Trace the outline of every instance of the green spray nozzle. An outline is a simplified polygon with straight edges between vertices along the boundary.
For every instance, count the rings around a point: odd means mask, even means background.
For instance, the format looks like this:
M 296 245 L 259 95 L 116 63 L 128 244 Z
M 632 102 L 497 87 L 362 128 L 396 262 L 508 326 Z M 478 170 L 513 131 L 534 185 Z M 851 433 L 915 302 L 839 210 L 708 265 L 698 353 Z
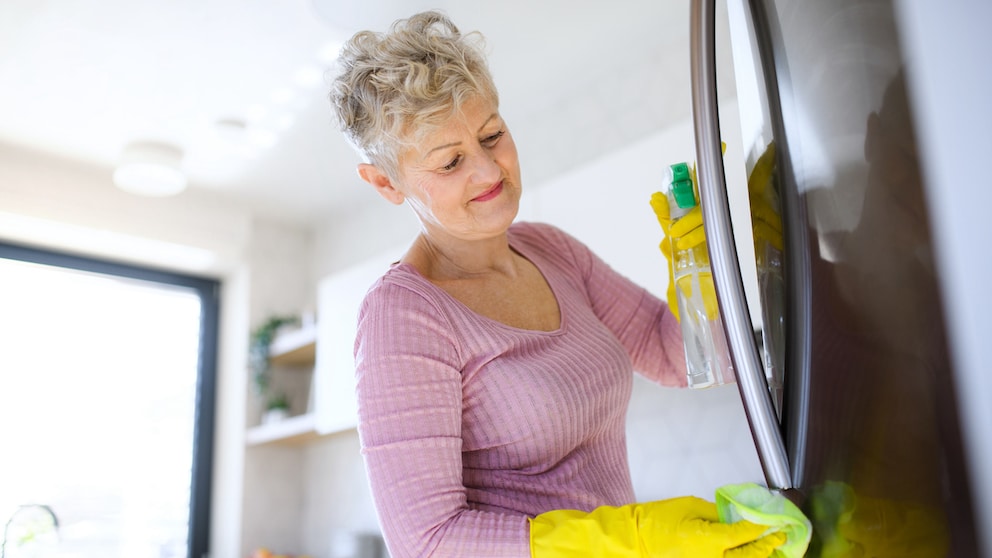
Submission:
M 674 164 L 670 166 L 671 180 L 671 189 L 672 197 L 679 208 L 686 209 L 697 206 L 690 170 L 688 164 L 683 162 Z

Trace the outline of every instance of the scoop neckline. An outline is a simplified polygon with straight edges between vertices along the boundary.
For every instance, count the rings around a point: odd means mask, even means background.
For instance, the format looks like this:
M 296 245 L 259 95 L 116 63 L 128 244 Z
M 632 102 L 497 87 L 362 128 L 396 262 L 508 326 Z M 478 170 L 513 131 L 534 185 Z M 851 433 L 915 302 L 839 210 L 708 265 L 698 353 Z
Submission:
M 559 313 L 559 325 L 557 329 L 551 330 L 541 330 L 516 327 L 476 312 L 442 288 L 438 286 L 425 277 L 411 264 L 400 261 L 395 262 L 391 265 L 390 270 L 402 270 L 414 276 L 421 282 L 447 299 L 463 311 L 479 320 L 514 332 L 550 336 L 560 335 L 564 333 L 568 322 L 566 312 L 554 280 L 545 272 L 540 263 L 536 261 L 526 250 L 522 250 L 511 241 L 510 248 L 515 251 L 535 266 L 548 285 L 556 301 Z

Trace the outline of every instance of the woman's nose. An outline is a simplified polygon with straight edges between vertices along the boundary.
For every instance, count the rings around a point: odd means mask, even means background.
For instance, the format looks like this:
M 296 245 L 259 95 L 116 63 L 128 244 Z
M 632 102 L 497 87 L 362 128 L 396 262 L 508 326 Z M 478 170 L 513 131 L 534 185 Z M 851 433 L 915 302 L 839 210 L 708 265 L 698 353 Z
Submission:
M 471 180 L 475 183 L 491 184 L 497 182 L 500 178 L 502 172 L 501 168 L 493 154 L 487 150 L 482 150 L 471 158 L 472 169 Z

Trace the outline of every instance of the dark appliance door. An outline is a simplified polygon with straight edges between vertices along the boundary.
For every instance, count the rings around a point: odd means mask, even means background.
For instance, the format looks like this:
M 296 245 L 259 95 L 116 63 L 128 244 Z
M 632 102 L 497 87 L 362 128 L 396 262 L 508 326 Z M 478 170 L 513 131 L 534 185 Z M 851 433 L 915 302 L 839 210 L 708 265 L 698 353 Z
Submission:
M 977 556 L 978 550 L 954 390 L 955 376 L 949 355 L 930 223 L 909 95 L 892 0 L 728 0 L 736 80 L 737 98 L 738 114 L 720 115 L 716 100 L 714 0 L 692 1 L 693 108 L 700 188 L 714 277 L 744 404 L 769 487 L 785 490 L 813 521 L 815 533 L 809 556 Z M 774 170 L 765 185 L 782 221 L 783 243 L 779 289 L 759 272 L 760 300 L 745 301 L 738 255 L 734 253 L 719 123 L 719 118 L 740 118 L 741 145 L 750 177 L 762 155 L 773 149 Z M 762 304 L 761 323 L 753 324 L 747 304 Z M 759 244 L 750 256 L 761 260 Z

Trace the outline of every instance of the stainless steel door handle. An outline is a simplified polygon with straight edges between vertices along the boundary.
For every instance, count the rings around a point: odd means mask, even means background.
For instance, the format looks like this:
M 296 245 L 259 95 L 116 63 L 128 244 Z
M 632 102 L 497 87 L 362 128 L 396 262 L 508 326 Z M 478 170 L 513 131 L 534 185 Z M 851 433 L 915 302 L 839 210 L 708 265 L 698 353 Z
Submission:
M 737 378 L 737 382 L 768 486 L 774 489 L 792 489 L 789 462 L 782 434 L 764 375 L 764 371 L 754 339 L 734 239 L 722 156 L 717 98 L 715 43 L 715 0 L 692 0 L 690 24 L 692 107 L 694 126 L 698 182 L 711 266 L 719 305 Z

